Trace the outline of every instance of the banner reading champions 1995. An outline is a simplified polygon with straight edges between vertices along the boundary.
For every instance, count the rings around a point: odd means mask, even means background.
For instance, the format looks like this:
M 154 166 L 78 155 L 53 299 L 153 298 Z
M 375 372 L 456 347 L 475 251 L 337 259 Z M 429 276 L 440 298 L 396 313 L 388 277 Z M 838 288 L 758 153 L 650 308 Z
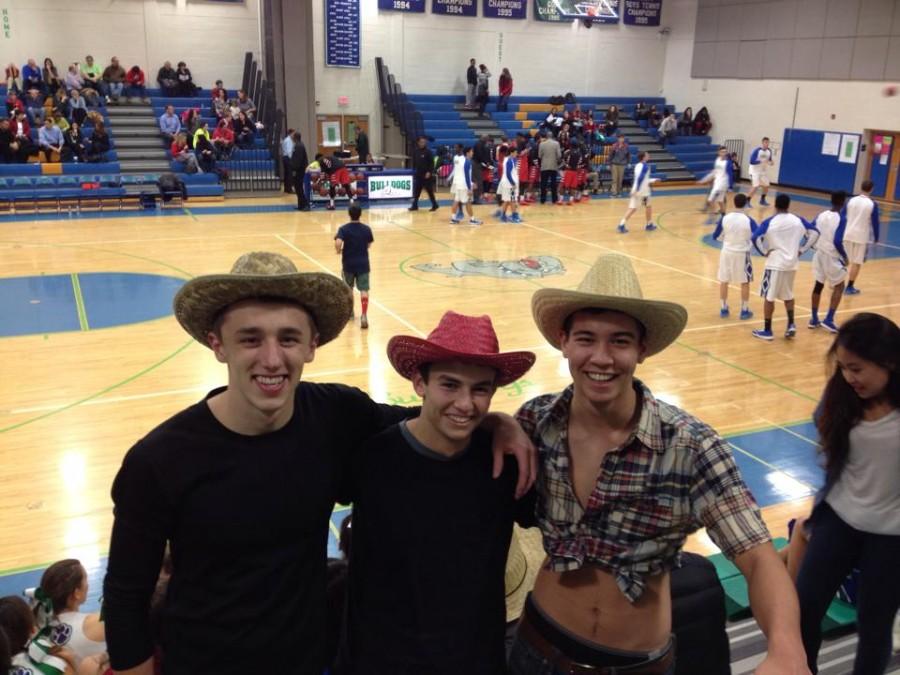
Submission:
M 483 0 L 482 11 L 482 15 L 486 18 L 515 19 L 521 19 L 523 20 L 527 18 L 527 8 L 528 0 Z
M 458 16 L 477 17 L 477 0 L 432 0 L 432 14 Z
M 534 0 L 534 18 L 541 21 L 562 22 L 569 23 L 574 20 L 589 19 L 594 23 L 615 24 L 619 23 L 619 0 Z

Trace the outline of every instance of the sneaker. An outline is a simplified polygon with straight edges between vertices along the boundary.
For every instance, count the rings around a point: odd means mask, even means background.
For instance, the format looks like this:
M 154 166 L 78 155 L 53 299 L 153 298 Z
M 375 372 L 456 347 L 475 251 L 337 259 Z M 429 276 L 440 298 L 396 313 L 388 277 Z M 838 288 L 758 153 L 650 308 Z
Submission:
M 335 210 L 335 205 L 333 204 L 328 204 L 326 207 L 327 210 L 331 210 L 331 211 Z
M 433 205 L 430 209 L 431 212 L 433 212 L 439 209 L 439 205 Z
M 408 208 L 408 211 L 416 211 L 418 210 L 418 206 L 415 206 L 415 205 Z
M 844 290 L 844 294 L 847 295 L 856 295 L 861 293 L 861 292 L 857 287 L 853 286 L 852 287 L 848 287 Z
M 620 234 L 624 234 L 628 233 L 628 230 L 624 224 L 619 224 L 617 227 L 617 232 Z
M 752 204 L 751 200 L 748 199 L 746 203 L 745 208 L 752 208 L 753 204 Z
M 494 219 L 495 218 L 502 218 L 504 215 L 502 211 L 503 210 L 497 209 L 493 214 Z
M 826 329 L 829 333 L 838 333 L 839 327 L 831 320 L 826 319 L 821 322 L 822 327 Z
M 367 315 L 363 314 L 361 317 L 361 321 L 360 325 L 361 329 L 368 329 L 369 326 L 367 318 Z
M 774 337 L 772 332 L 768 330 L 762 329 L 757 329 L 752 331 L 752 335 L 757 338 L 767 341 L 773 341 Z
M 793 324 L 789 324 L 785 331 L 784 337 L 789 339 L 796 337 L 796 326 Z
M 451 225 L 457 225 L 461 222 L 459 218 L 454 217 L 449 220 Z
M 759 202 L 761 206 L 767 206 L 768 204 L 767 199 L 766 201 L 765 197 L 761 197 L 760 202 Z
M 706 225 L 715 225 L 717 221 L 716 217 L 713 215 L 709 216 L 705 222 Z
M 516 224 L 520 224 L 523 222 L 519 214 L 515 213 L 509 218 L 509 222 L 511 222 Z
M 659 228 L 652 222 L 646 224 L 645 229 L 647 231 L 653 231 Z
M 730 316 L 730 311 L 728 307 L 725 307 L 720 309 L 720 318 L 726 318 Z
M 813 330 L 818 328 L 821 324 L 821 322 L 816 318 L 810 318 L 810 319 L 807 325 L 809 329 Z
M 478 226 L 482 224 L 482 221 L 474 218 L 473 218 L 469 220 L 469 225 L 472 226 Z
M 753 317 L 754 315 L 752 311 L 748 309 L 742 309 L 740 313 L 740 320 L 747 320 Z
M 501 215 L 499 219 L 500 219 L 501 222 L 505 223 L 510 222 L 506 215 Z

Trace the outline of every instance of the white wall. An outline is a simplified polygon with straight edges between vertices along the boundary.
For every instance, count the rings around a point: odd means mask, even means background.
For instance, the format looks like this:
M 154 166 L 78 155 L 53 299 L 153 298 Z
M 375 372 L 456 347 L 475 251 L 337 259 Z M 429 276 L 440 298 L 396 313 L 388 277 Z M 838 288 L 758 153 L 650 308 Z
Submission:
M 244 53 L 250 51 L 257 55 L 260 51 L 258 0 L 246 0 L 242 3 L 218 3 L 189 0 L 8 0 L 2 4 L 9 12 L 11 31 L 9 40 L 0 35 L 3 64 L 13 59 L 20 67 L 30 56 L 42 64 L 44 57 L 51 57 L 63 75 L 70 62 L 82 62 L 89 53 L 104 68 L 112 56 L 118 56 L 124 68 L 139 64 L 145 71 L 150 85 L 155 86 L 156 73 L 164 61 L 169 60 L 174 64 L 183 59 L 190 67 L 196 83 L 209 89 L 218 78 L 229 88 L 240 87 L 242 77 Z
M 708 107 L 714 124 L 712 135 L 716 142 L 732 139 L 743 139 L 745 143 L 744 172 L 745 176 L 749 154 L 763 136 L 768 136 L 777 143 L 781 142 L 786 127 L 861 133 L 866 129 L 900 130 L 900 97 L 887 98 L 882 95 L 885 82 L 857 82 L 806 80 L 692 79 L 690 75 L 698 0 L 664 0 L 668 7 L 667 20 L 671 31 L 667 46 L 662 88 L 664 96 L 680 110 L 691 105 L 695 113 L 703 104 Z M 776 176 L 781 153 L 775 157 Z M 795 97 L 797 101 L 795 118 L 794 113 Z
M 324 3 L 313 0 L 317 112 L 338 114 L 337 96 L 349 96 L 348 114 L 370 114 L 370 127 L 380 122 L 380 106 L 373 60 L 380 55 L 407 93 L 463 94 L 469 57 L 486 64 L 493 75 L 491 91 L 495 94 L 501 67 L 509 67 L 514 79 L 514 95 L 547 95 L 570 92 L 580 95 L 658 96 L 661 88 L 666 44 L 655 29 L 619 25 L 586 27 L 577 23 L 555 24 L 536 21 L 531 17 L 533 6 L 529 0 L 528 19 L 521 21 L 431 15 L 430 6 L 424 14 L 378 11 L 376 0 L 361 0 L 361 70 L 324 67 Z M 379 150 L 380 134 L 372 133 L 372 149 Z

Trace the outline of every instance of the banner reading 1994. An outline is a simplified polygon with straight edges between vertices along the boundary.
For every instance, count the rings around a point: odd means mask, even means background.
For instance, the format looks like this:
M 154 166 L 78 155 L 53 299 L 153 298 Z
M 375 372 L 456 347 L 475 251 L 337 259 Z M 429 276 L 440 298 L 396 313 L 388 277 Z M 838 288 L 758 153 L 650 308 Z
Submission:
M 425 13 L 425 0 L 378 0 L 378 9 L 421 13 Z
M 517 19 L 526 19 L 527 13 L 527 0 L 483 0 L 482 12 L 482 16 L 486 18 Z
M 432 0 L 432 13 L 442 15 L 477 17 L 477 9 L 476 0 Z

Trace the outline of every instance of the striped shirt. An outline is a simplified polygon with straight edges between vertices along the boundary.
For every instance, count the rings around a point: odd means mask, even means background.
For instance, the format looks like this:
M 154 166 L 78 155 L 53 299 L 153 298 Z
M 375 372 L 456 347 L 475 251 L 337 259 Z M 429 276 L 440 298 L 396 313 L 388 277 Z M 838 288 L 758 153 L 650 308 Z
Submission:
M 515 416 L 538 449 L 539 463 L 537 518 L 552 571 L 562 572 L 580 569 L 590 563 L 614 575 L 618 587 L 630 602 L 637 602 L 646 587 L 646 577 L 664 573 L 676 566 L 686 537 L 704 525 L 715 544 L 731 559 L 771 539 L 757 505 L 741 477 L 728 443 L 707 425 L 678 408 L 655 399 L 645 385 L 635 379 L 635 388 L 642 402 L 640 420 L 627 441 L 604 456 L 598 480 L 584 508 L 574 493 L 568 449 L 567 432 L 574 387 L 570 386 L 560 393 L 543 395 L 524 403 Z

